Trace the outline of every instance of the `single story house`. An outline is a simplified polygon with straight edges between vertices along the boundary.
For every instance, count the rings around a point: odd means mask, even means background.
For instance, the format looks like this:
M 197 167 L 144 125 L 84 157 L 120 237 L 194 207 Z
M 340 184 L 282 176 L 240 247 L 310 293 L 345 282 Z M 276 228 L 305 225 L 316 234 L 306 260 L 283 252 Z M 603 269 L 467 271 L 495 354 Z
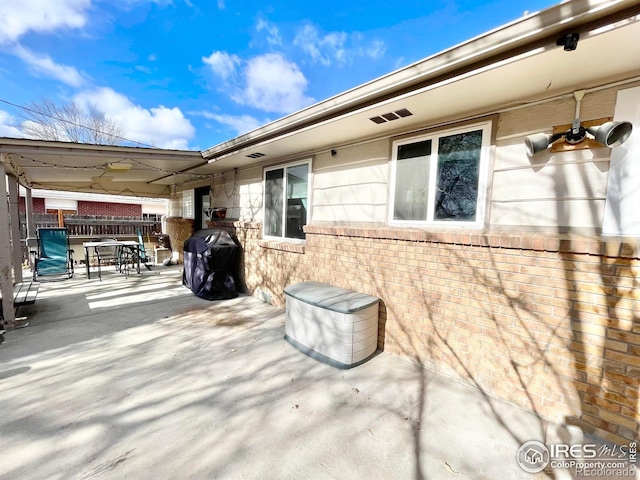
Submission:
M 487 393 L 534 411 L 552 421 L 574 425 L 620 444 L 639 438 L 640 327 L 640 27 L 640 1 L 569 1 L 533 14 L 204 151 L 208 164 L 189 171 L 217 176 L 179 189 L 189 205 L 201 210 L 201 198 L 227 210 L 227 218 L 211 224 L 233 230 L 244 246 L 243 279 L 248 292 L 283 307 L 285 286 L 312 279 L 380 297 L 379 347 L 442 373 L 463 380 Z M 528 154 L 539 135 L 570 131 L 577 117 L 580 127 L 599 126 L 610 121 L 626 122 L 625 142 L 611 149 L 589 137 L 580 142 L 568 135 L 535 153 Z
M 465 381 L 487 394 L 536 412 L 543 419 L 578 427 L 621 445 L 640 436 L 640 119 L 640 2 L 636 0 L 569 0 L 511 23 L 206 150 L 196 156 L 188 152 L 138 152 L 145 157 L 145 182 L 131 179 L 127 190 L 171 198 L 172 228 L 183 237 L 205 224 L 201 211 L 208 206 L 226 208 L 227 218 L 210 223 L 234 232 L 243 245 L 242 280 L 247 292 L 283 307 L 285 286 L 312 279 L 380 297 L 379 348 L 456 379 Z M 30 170 L 36 144 L 0 141 L 5 169 L 19 180 L 38 174 L 38 188 L 48 183 L 45 169 Z M 120 156 L 138 168 L 135 152 L 111 149 Z M 117 173 L 110 182 L 111 190 L 121 190 Z M 85 155 L 107 154 L 84 150 Z

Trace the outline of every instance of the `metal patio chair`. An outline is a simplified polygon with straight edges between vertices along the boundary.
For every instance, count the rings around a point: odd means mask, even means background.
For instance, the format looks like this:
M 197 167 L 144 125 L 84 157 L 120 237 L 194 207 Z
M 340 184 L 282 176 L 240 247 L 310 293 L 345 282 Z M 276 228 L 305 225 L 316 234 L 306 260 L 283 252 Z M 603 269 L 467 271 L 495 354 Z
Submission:
M 101 274 L 102 266 L 110 264 L 113 264 L 117 270 L 121 270 L 122 260 L 122 250 L 120 246 L 116 245 L 100 245 L 95 247 L 95 252 L 98 262 L 98 275 L 101 280 Z M 103 242 L 117 242 L 116 238 L 101 238 L 96 241 Z

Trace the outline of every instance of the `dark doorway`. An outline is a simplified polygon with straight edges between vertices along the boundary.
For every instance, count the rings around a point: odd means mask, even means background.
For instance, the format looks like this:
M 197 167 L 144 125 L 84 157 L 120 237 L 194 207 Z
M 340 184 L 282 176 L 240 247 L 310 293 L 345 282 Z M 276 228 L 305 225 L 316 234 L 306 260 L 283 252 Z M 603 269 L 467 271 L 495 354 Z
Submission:
M 194 226 L 196 231 L 202 229 L 208 228 L 206 223 L 208 219 L 204 212 L 206 209 L 210 208 L 210 189 L 209 185 L 204 187 L 200 187 L 195 189 L 195 211 Z

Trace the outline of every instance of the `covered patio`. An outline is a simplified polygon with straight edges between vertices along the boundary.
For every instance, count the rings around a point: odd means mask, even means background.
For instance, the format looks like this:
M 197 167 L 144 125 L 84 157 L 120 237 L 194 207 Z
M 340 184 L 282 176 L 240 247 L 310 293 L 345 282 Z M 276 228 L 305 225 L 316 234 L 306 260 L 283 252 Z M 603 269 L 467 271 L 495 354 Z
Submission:
M 22 264 L 23 259 L 18 207 L 19 185 L 26 189 L 26 214 L 27 242 L 31 249 L 35 247 L 36 230 L 33 218 L 32 188 L 73 192 L 80 192 L 168 199 L 175 194 L 177 186 L 207 176 L 187 173 L 187 170 L 206 164 L 200 152 L 121 146 L 110 146 L 9 138 L 0 138 L 0 197 L 8 198 L 8 202 L 0 202 L 0 224 L 10 227 L 0 229 L 0 290 L 2 301 L 0 310 L 5 326 L 11 327 L 15 320 L 13 300 L 13 285 L 23 281 Z M 80 258 L 83 252 L 77 252 L 76 258 Z
M 370 478 L 383 479 L 546 478 L 525 473 L 515 462 L 520 444 L 532 439 L 568 437 L 569 431 L 559 431 L 520 409 L 484 396 L 480 392 L 440 377 L 385 352 L 353 370 L 339 370 L 306 357 L 284 341 L 284 311 L 248 296 L 213 303 L 198 298 L 181 285 L 181 267 L 164 267 L 125 279 L 112 272 L 100 282 L 87 282 L 81 273 L 71 280 L 42 282 L 38 303 L 24 308 L 32 324 L 27 328 L 8 331 L 0 348 L 0 479 L 173 478 Z

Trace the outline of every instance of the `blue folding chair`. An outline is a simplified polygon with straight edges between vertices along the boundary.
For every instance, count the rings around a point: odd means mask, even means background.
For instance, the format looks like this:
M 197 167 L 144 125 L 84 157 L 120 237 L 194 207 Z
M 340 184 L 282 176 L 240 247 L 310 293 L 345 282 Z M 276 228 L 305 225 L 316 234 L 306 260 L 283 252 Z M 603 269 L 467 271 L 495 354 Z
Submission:
M 37 230 L 38 250 L 35 258 L 33 276 L 34 282 L 37 278 L 37 276 L 66 274 L 68 278 L 72 277 L 74 272 L 73 267 L 73 250 L 70 249 L 68 232 L 66 228 L 41 228 Z
M 148 264 L 151 260 L 147 255 L 142 234 L 140 228 L 137 228 L 137 232 L 139 247 L 140 261 L 144 264 L 146 268 L 150 270 L 152 266 Z

